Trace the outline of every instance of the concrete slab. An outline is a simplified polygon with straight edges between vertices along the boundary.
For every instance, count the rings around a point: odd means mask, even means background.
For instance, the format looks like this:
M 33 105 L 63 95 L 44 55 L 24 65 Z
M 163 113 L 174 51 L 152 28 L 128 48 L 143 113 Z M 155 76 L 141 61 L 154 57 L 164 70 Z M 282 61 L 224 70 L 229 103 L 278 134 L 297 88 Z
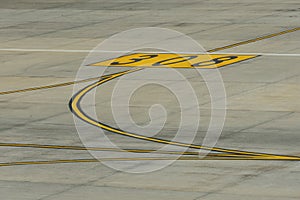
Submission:
M 0 1 L 0 112 L 0 147 L 1 151 L 0 164 L 0 186 L 1 198 L 14 200 L 87 199 L 189 199 L 193 200 L 226 199 L 284 199 L 288 200 L 299 199 L 300 168 L 299 161 L 274 161 L 281 154 L 295 156 L 300 156 L 299 141 L 299 109 L 300 51 L 299 44 L 300 30 L 260 40 L 259 37 L 295 28 L 299 25 L 299 0 L 272 1 L 272 3 L 260 0 L 250 1 L 234 0 L 198 1 L 194 0 L 182 1 L 133 1 L 67 0 L 40 2 L 29 0 Z M 200 160 L 193 154 L 199 150 L 189 149 L 191 155 L 184 155 L 178 160 L 164 168 L 149 173 L 133 174 L 117 170 L 95 161 L 92 155 L 85 150 L 75 127 L 73 117 L 68 104 L 73 92 L 73 84 L 60 85 L 25 92 L 21 89 L 70 82 L 74 80 L 78 69 L 90 50 L 113 34 L 130 29 L 149 26 L 174 29 L 191 37 L 201 44 L 206 50 L 233 44 L 238 44 L 218 51 L 225 53 L 250 53 L 262 56 L 220 68 L 227 96 L 226 116 L 222 133 L 216 145 L 226 150 L 213 151 L 228 155 L 226 157 L 208 156 L 209 160 Z M 174 95 L 155 85 L 151 85 L 137 91 L 131 98 L 129 107 L 131 116 L 137 125 L 145 126 L 151 122 L 149 108 L 154 104 L 161 104 L 165 107 L 168 118 L 162 130 L 153 135 L 163 140 L 173 139 L 178 128 L 181 112 L 179 104 Z M 192 69 L 178 69 L 195 90 L 201 116 L 200 126 L 196 133 L 194 140 L 195 145 L 201 145 L 209 125 L 211 114 L 211 101 L 209 92 L 204 81 Z M 100 121 L 112 127 L 122 126 L 127 130 L 135 130 L 127 120 L 116 121 L 111 110 L 111 95 L 119 78 L 98 86 L 95 98 L 96 113 Z M 145 140 L 140 140 L 105 131 L 106 136 L 119 147 L 148 151 L 160 148 L 165 145 Z M 163 75 L 158 77 L 145 74 L 141 76 L 131 74 L 131 79 L 125 81 L 128 86 L 136 85 L 141 80 L 157 81 L 163 79 L 181 91 L 185 90 L 181 81 L 173 80 L 167 69 L 156 69 L 151 72 Z M 144 41 L 145 34 L 109 46 L 107 50 L 119 50 L 133 43 Z M 182 141 L 190 138 L 194 119 L 200 116 L 190 114 L 182 127 L 186 134 L 181 137 Z M 146 154 L 137 153 L 129 156 L 127 161 L 112 161 L 116 163 L 124 163 L 134 169 L 144 165 L 135 160 L 137 156 L 142 157 Z M 173 152 L 157 152 L 154 156 L 163 156 L 167 159 L 174 159 Z M 118 72 L 132 68 L 121 67 L 107 69 L 106 74 Z M 153 128 L 157 128 L 164 115 L 156 116 Z M 105 150 L 107 156 L 116 156 L 118 149 Z M 92 105 L 83 98 L 82 109 L 89 109 Z M 118 110 L 128 106 L 124 101 L 114 107 Z M 155 161 L 145 163 L 156 167 L 161 163 Z M 248 155 L 244 151 L 252 151 L 262 155 Z M 185 111 L 195 111 L 195 106 L 191 105 Z M 83 125 L 87 134 L 93 128 Z M 83 87 L 93 82 L 86 82 L 76 85 Z M 157 42 L 166 45 L 171 39 Z M 176 43 L 172 43 L 170 47 L 180 49 Z M 114 97 L 121 98 L 127 95 L 120 93 Z M 232 160 L 231 154 L 237 155 L 237 160 Z M 90 137 L 90 142 L 96 141 L 95 137 Z M 9 94 L 2 92 L 15 91 Z

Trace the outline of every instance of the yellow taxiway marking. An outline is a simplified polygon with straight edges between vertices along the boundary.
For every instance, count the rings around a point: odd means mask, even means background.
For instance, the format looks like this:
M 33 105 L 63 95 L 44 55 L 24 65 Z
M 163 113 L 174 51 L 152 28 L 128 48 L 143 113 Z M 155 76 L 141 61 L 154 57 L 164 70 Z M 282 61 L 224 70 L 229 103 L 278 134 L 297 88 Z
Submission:
M 10 94 L 14 93 L 18 93 L 32 91 L 46 89 L 55 88 L 60 87 L 67 86 L 79 83 L 88 82 L 98 80 L 101 78 L 106 77 L 104 76 L 100 77 L 96 77 L 82 80 L 77 81 L 73 81 L 61 83 L 49 85 L 33 87 L 23 89 L 15 90 L 6 91 L 0 92 L 0 95 Z
M 95 151 L 109 151 L 120 152 L 143 153 L 161 154 L 174 155 L 179 155 L 188 157 L 193 156 L 199 156 L 197 157 L 204 156 L 200 158 L 202 159 L 224 159 L 257 160 L 287 160 L 291 161 L 292 160 L 296 160 L 300 161 L 300 157 L 293 156 L 288 158 L 284 157 L 275 158 L 273 157 L 263 157 L 255 155 L 231 154 L 233 153 L 214 153 L 202 154 L 198 152 L 194 151 L 165 151 L 150 149 L 124 149 L 112 148 L 90 147 L 77 146 L 57 145 L 34 144 L 22 143 L 0 143 L 0 146 L 4 147 L 8 147 L 31 148 L 49 149 L 66 150 L 81 150 L 88 151 L 86 150 Z M 182 156 L 181 160 L 184 159 Z M 45 162 L 47 161 L 42 161 Z
M 270 154 L 235 150 L 230 149 L 205 147 L 198 145 L 191 144 L 187 144 L 158 139 L 159 138 L 147 138 L 147 137 L 115 129 L 99 122 L 95 121 L 87 116 L 83 113 L 75 111 L 77 112 L 73 112 L 80 118 L 88 123 L 112 132 L 120 134 L 139 139 L 142 139 L 150 141 L 181 146 L 198 149 L 204 149 L 219 152 L 223 152 L 223 155 L 219 153 L 213 157 L 219 156 L 223 159 L 229 159 L 247 160 L 251 159 L 260 160 L 295 160 L 299 161 L 300 157 L 294 156 L 290 156 Z M 121 76 L 125 74 L 130 73 L 137 70 L 129 70 L 120 73 L 117 75 L 109 75 L 102 77 L 97 77 L 78 81 L 74 81 L 57 84 L 42 86 L 35 87 L 23 89 L 0 92 L 0 95 L 32 91 L 36 90 L 47 89 L 71 85 L 82 82 L 87 82 L 99 79 L 105 79 L 89 86 L 81 91 L 85 90 L 87 92 L 97 86 L 117 77 Z M 255 42 L 266 39 L 300 30 L 300 26 L 296 28 L 284 31 L 267 35 L 225 46 L 209 50 L 209 53 L 231 48 L 238 46 Z M 7 163 L 0 163 L 0 167 L 1 166 L 23 165 L 28 164 L 48 164 L 61 163 L 84 162 L 96 162 L 99 160 L 91 159 L 80 159 L 74 160 L 64 160 L 42 161 L 15 162 Z M 216 64 L 220 64 L 220 60 L 214 60 L 210 60 L 206 60 L 206 62 L 198 64 L 199 66 L 205 64 L 207 65 L 209 61 Z M 164 62 L 160 61 L 157 65 L 170 65 L 170 60 L 163 60 Z M 182 156 L 179 160 L 190 160 L 194 159 L 189 156 L 187 158 Z M 73 103 L 75 102 L 71 100 L 70 105 L 71 109 L 75 108 Z M 177 63 L 180 61 L 183 63 L 182 58 L 177 58 Z M 225 64 L 227 60 L 225 58 L 221 58 L 226 60 L 221 60 Z M 198 156 L 193 158 L 199 160 Z M 257 56 L 255 55 L 245 55 L 248 56 Z M 173 62 L 176 60 L 173 56 Z M 176 63 L 171 63 L 171 65 L 177 64 Z M 82 96 L 86 93 L 81 93 Z M 228 59 L 232 61 L 234 59 Z M 132 159 L 131 157 L 126 159 Z M 208 158 L 208 156 L 204 158 Z
M 234 154 L 252 156 L 258 156 L 263 157 L 269 159 L 278 159 L 295 160 L 299 160 L 299 157 L 295 156 L 284 155 L 280 155 L 264 153 L 244 151 L 229 149 L 213 147 L 207 147 L 199 145 L 193 144 L 188 144 L 175 141 L 171 141 L 158 138 L 150 137 L 134 133 L 129 132 L 115 128 L 100 122 L 90 117 L 81 109 L 80 105 L 81 99 L 82 101 L 83 96 L 95 88 L 111 80 L 121 76 L 141 70 L 141 68 L 136 68 L 123 72 L 117 73 L 109 77 L 107 77 L 99 81 L 89 85 L 81 90 L 72 97 L 69 104 L 71 111 L 80 119 L 90 124 L 100 128 L 107 131 L 125 136 L 148 141 L 165 144 L 178 146 L 196 149 L 200 149 L 217 152 Z
M 77 146 L 57 145 L 34 144 L 22 143 L 0 143 L 1 148 L 2 147 L 10 147 L 29 148 L 33 148 L 48 149 L 67 150 L 74 150 L 93 151 L 106 151 L 123 152 L 142 153 L 149 153 L 162 154 L 189 155 L 199 155 L 199 153 L 198 152 L 190 151 L 184 151 L 186 152 L 180 151 L 164 151 L 152 149 L 127 149 L 111 148 L 91 147 Z
M 213 52 L 220 51 L 226 49 L 232 48 L 234 47 L 243 45 L 256 42 L 262 40 L 267 39 L 278 36 L 293 32 L 300 30 L 300 27 L 295 27 L 297 28 L 290 29 L 283 31 L 267 35 L 260 37 L 255 38 L 240 42 L 225 46 L 212 49 L 208 50 L 207 52 L 211 53 Z M 5 95 L 9 94 L 26 92 L 38 90 L 55 88 L 60 87 L 67 86 L 82 82 L 88 82 L 97 79 L 101 77 L 97 77 L 93 78 L 83 80 L 67 82 L 58 84 L 54 84 L 50 85 L 40 86 L 28 88 L 15 90 L 5 91 L 0 92 L 0 95 Z M 254 56 L 256 55 L 251 55 Z
M 273 158 L 266 157 L 252 156 L 236 156 L 238 155 L 214 156 L 208 155 L 202 158 L 198 156 L 182 156 L 177 158 L 171 157 L 125 157 L 113 158 L 91 159 L 71 159 L 51 160 L 29 161 L 6 162 L 4 162 L 0 163 L 0 167 L 10 166 L 23 165 L 32 165 L 51 164 L 57 164 L 62 163 L 60 164 L 75 163 L 88 163 L 95 162 L 116 161 L 148 161 L 169 160 L 261 160 L 282 161 L 294 161 L 295 159 Z
M 300 30 L 300 27 L 295 27 L 297 28 L 294 28 L 279 32 L 255 38 L 244 41 L 243 41 L 236 43 L 228 45 L 221 47 L 215 48 L 208 51 L 209 52 L 215 52 L 231 48 L 247 44 L 252 43 L 263 40 L 271 38 L 278 36 L 280 36 L 289 33 L 295 32 Z
M 225 66 L 257 57 L 257 55 L 245 55 L 223 54 L 187 54 L 165 53 L 133 53 L 135 54 L 126 55 L 116 58 L 91 64 L 89 66 L 102 66 L 107 67 L 105 66 L 116 67 L 138 67 L 149 68 L 147 67 L 156 68 L 204 68 L 206 69 L 217 68 Z

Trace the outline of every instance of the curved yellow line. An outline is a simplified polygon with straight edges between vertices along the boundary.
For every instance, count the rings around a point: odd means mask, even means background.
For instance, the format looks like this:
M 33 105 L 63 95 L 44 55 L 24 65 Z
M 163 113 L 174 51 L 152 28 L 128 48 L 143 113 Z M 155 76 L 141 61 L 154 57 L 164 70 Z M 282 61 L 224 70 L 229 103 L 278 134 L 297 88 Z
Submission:
M 104 83 L 116 78 L 124 75 L 130 73 L 140 70 L 142 68 L 136 68 L 138 69 L 130 70 L 114 74 L 103 79 L 88 86 L 76 94 L 72 99 L 70 106 L 74 114 L 75 114 L 82 120 L 88 123 L 105 130 L 122 135 L 144 140 L 160 143 L 179 146 L 184 147 L 220 152 L 225 153 L 230 153 L 250 156 L 259 157 L 263 157 L 267 159 L 275 159 L 284 160 L 282 159 L 291 160 L 295 160 L 299 161 L 300 157 L 293 156 L 277 155 L 269 154 L 265 153 L 251 152 L 243 151 L 213 147 L 207 147 L 199 145 L 182 143 L 180 142 L 175 142 L 156 138 L 148 137 L 141 135 L 131 133 L 108 126 L 88 117 L 84 112 L 82 112 L 78 106 L 78 103 L 80 103 L 80 99 L 87 93 L 96 87 Z

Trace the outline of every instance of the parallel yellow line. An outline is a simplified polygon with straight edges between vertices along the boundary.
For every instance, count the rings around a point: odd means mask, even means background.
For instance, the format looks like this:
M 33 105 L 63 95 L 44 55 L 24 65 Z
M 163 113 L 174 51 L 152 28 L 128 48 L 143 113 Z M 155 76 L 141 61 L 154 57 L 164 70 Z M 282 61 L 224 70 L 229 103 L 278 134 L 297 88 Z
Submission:
M 56 145 L 48 145 L 38 144 L 10 143 L 0 143 L 1 148 L 2 147 L 10 147 L 29 148 L 33 148 L 48 149 L 67 150 L 77 150 L 88 151 L 86 150 L 95 151 L 106 151 L 123 152 L 142 153 L 148 153 L 163 154 L 188 155 L 199 155 L 199 153 L 198 152 L 188 151 L 182 152 L 184 151 L 166 151 L 150 149 L 128 149 L 110 148 L 92 147 L 76 146 Z
M 141 153 L 147 153 L 164 154 L 179 155 L 183 155 L 187 156 L 194 155 L 200 156 L 202 155 L 198 153 L 200 152 L 187 151 L 183 152 L 177 151 L 165 151 L 149 149 L 127 149 L 109 148 L 89 147 L 77 146 L 55 145 L 30 144 L 18 143 L 0 143 L 0 146 L 5 147 L 14 147 L 27 148 L 25 147 L 34 148 L 48 149 L 69 150 L 79 150 L 106 151 L 122 152 Z M 260 157 L 248 155 L 244 155 L 227 153 L 210 153 L 202 156 L 209 157 L 218 157 L 218 159 L 222 157 L 226 158 L 230 157 L 232 158 L 233 157 L 243 159 L 247 158 L 248 159 L 264 159 Z M 297 159 L 299 160 L 300 158 L 295 157 L 293 160 Z M 268 158 L 263 158 L 265 159 L 270 159 Z
M 80 108 L 80 102 L 83 96 L 90 91 L 96 87 L 113 79 L 124 75 L 130 73 L 140 70 L 141 69 L 132 69 L 134 70 L 129 70 L 125 72 L 118 73 L 94 83 L 84 88 L 72 97 L 69 105 L 72 112 L 78 117 L 82 120 L 90 124 L 105 130 L 108 131 L 125 136 L 148 141 L 159 143 L 172 145 L 190 148 L 207 150 L 225 153 L 229 153 L 236 154 L 254 156 L 260 156 L 267 157 L 275 159 L 296 159 L 300 158 L 296 156 L 283 155 L 279 155 L 263 153 L 244 151 L 229 149 L 220 148 L 214 147 L 207 147 L 199 145 L 170 141 L 157 138 L 149 137 L 133 133 L 131 133 L 118 129 L 109 126 L 95 120 L 86 115 Z
M 244 41 L 236 43 L 221 47 L 215 48 L 207 51 L 210 52 L 214 52 L 226 49 L 232 48 L 234 47 L 243 45 L 259 41 L 266 39 L 272 38 L 278 36 L 293 32 L 300 30 L 300 27 L 295 27 L 297 28 L 290 29 L 283 31 L 267 35 Z
M 26 161 L 10 162 L 6 162 L 0 163 L 0 167 L 10 166 L 23 165 L 32 165 L 53 164 L 57 164 L 78 163 L 88 163 L 95 162 L 116 161 L 148 161 L 169 160 L 261 160 L 282 161 L 295 161 L 295 159 L 291 159 L 273 158 L 255 156 L 251 157 L 243 156 L 245 157 L 232 156 L 226 155 L 228 156 L 221 156 L 217 157 L 213 156 L 208 156 L 201 158 L 197 156 L 182 156 L 178 158 L 170 157 L 149 157 L 119 158 L 113 158 L 91 159 L 64 159 L 60 160 L 34 161 Z M 300 160 L 299 158 L 298 161 Z
M 0 163 L 0 167 L 8 166 L 23 165 L 31 165 L 46 164 L 50 164 L 65 163 L 69 163 L 86 162 L 99 162 L 98 160 L 94 159 L 74 159 L 70 160 L 58 160 L 42 161 L 24 161 L 12 162 Z
M 98 80 L 112 75 L 110 74 L 108 75 L 107 75 L 96 77 L 86 79 L 75 81 L 66 82 L 62 83 L 55 84 L 42 86 L 32 87 L 23 89 L 15 90 L 4 91 L 0 92 L 0 95 L 10 94 L 17 93 L 32 91 L 46 89 L 55 88 L 60 87 L 67 86 L 80 83 L 88 82 Z

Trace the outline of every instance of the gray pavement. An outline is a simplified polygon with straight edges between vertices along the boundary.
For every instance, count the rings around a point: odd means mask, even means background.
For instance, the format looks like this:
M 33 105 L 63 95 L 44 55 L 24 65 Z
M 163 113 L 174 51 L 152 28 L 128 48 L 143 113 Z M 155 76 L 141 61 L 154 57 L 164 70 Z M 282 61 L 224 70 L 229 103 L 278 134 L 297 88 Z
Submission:
M 94 160 L 93 156 L 86 150 L 75 150 L 48 148 L 49 145 L 76 146 L 83 146 L 74 124 L 73 115 L 69 110 L 68 103 L 73 93 L 73 84 L 66 86 L 8 94 L 1 94 L 0 103 L 1 114 L 0 119 L 1 152 L 0 161 L 0 187 L 1 199 L 13 200 L 90 199 L 183 199 L 191 200 L 247 199 L 279 199 L 300 199 L 300 161 L 295 161 L 214 159 L 210 160 L 178 160 L 163 169 L 147 173 L 128 173 L 116 170 Z M 295 0 L 254 1 L 230 0 L 203 1 L 199 0 L 177 1 L 133 1 L 129 0 L 103 1 L 64 0 L 39 2 L 30 0 L 16 0 L 8 1 L 0 0 L 0 92 L 69 82 L 75 80 L 77 71 L 88 53 L 83 50 L 91 50 L 102 41 L 118 32 L 141 27 L 159 27 L 177 30 L 193 38 L 207 50 L 294 28 L 299 27 L 300 11 L 299 1 Z M 300 79 L 300 30 L 274 37 L 222 50 L 223 53 L 250 53 L 263 55 L 262 56 L 220 68 L 227 96 L 227 114 L 223 131 L 216 146 L 231 149 L 285 155 L 300 156 L 300 125 L 299 83 Z M 164 128 L 155 136 L 164 139 L 172 139 L 179 126 L 181 110 L 176 98 L 163 88 L 151 84 L 132 96 L 130 103 L 131 118 L 139 125 L 147 125 L 150 120 L 148 112 L 151 105 L 159 103 L 166 108 L 167 119 Z M 204 81 L 191 69 L 178 69 L 194 88 L 199 101 L 201 117 L 200 126 L 193 142 L 200 145 L 204 137 L 211 117 L 209 94 Z M 96 97 L 96 111 L 100 121 L 111 126 L 121 126 L 129 130 L 135 130 L 127 121 L 115 122 L 111 107 L 111 96 L 118 78 L 98 87 Z M 155 149 L 164 145 L 118 135 L 105 131 L 106 136 L 119 147 L 137 149 Z M 181 140 L 187 139 L 194 124 L 188 122 L 182 125 L 186 134 Z M 138 79 L 147 80 L 147 75 L 137 75 L 125 83 L 133 86 Z M 38 163 L 38 161 L 52 161 L 54 160 L 70 160 L 70 163 Z M 130 68 L 110 68 L 106 73 L 123 71 Z M 172 80 L 170 84 L 182 89 L 182 82 Z M 45 148 L 23 147 L 26 144 L 38 144 Z M 155 69 L 159 73 L 165 73 L 166 69 Z M 192 120 L 198 116 L 189 115 L 188 119 Z M 25 144 L 18 148 L 14 143 Z M 85 158 L 92 162 L 80 162 Z M 117 106 L 124 109 L 125 103 Z M 11 166 L 2 166 L 5 162 Z M 170 78 L 166 72 L 166 79 Z

